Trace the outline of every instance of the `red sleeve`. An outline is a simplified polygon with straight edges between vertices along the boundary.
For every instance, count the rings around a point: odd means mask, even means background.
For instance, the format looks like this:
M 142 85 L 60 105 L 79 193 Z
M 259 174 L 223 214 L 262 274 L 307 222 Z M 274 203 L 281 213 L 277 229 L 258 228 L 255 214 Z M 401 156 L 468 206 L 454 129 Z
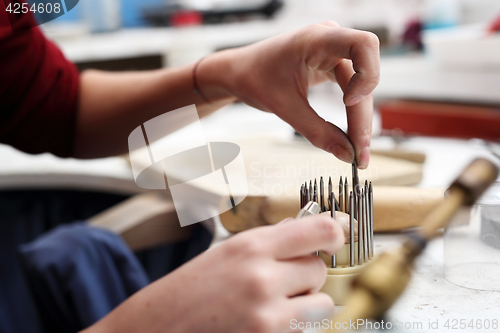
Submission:
M 79 74 L 75 66 L 64 57 L 59 49 L 51 42 L 46 39 L 37 27 L 32 14 L 6 14 L 5 7 L 14 0 L 0 1 L 0 47 L 0 142 L 11 145 L 18 149 L 32 154 L 47 152 L 63 157 L 71 156 L 75 129 L 79 84 Z

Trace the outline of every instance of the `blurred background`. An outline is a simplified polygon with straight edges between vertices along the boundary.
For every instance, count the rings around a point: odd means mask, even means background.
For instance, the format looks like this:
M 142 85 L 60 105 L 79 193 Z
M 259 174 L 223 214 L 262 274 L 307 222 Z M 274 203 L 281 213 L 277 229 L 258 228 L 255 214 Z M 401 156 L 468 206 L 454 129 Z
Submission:
M 42 26 L 47 34 L 60 43 L 65 51 L 80 64 L 101 58 L 109 61 L 127 58 L 126 51 L 135 50 L 136 55 L 167 55 L 173 48 L 188 47 L 192 50 L 183 57 L 184 61 L 177 59 L 163 59 L 162 65 L 175 65 L 179 62 L 187 62 L 197 58 L 204 48 L 205 52 L 247 44 L 282 32 L 325 20 L 334 20 L 342 26 L 372 31 L 379 36 L 382 46 L 382 55 L 401 55 L 408 52 L 422 50 L 424 43 L 428 52 L 434 51 L 430 45 L 433 40 L 432 32 L 445 28 L 455 31 L 449 39 L 480 36 L 476 26 L 490 24 L 500 12 L 500 2 L 493 0 L 411 0 L 407 1 L 393 0 L 320 0 L 314 1 L 292 0 L 87 0 L 82 1 L 66 14 Z M 96 47 L 86 53 L 75 48 L 86 38 L 93 37 L 116 37 L 118 32 L 137 32 L 128 41 L 128 49 L 120 49 L 119 39 L 112 46 L 118 47 L 115 57 L 105 55 L 105 51 L 96 44 L 86 45 Z M 184 45 L 173 45 L 177 32 Z M 156 32 L 157 40 L 152 37 L 149 32 Z M 202 33 L 212 31 L 208 36 Z M 100 54 L 90 55 L 90 51 Z M 161 31 L 169 34 L 159 35 Z M 155 50 L 151 44 L 156 44 Z

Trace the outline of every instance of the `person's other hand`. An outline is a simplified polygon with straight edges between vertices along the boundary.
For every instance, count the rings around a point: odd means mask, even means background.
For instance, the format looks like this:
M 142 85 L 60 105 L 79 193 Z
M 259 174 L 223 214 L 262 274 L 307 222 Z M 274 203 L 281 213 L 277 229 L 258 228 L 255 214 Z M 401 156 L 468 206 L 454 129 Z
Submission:
M 318 249 L 332 255 L 341 248 L 344 242 L 343 231 L 339 224 L 328 216 L 316 215 L 274 226 L 261 227 L 240 233 L 202 254 L 165 277 L 140 291 L 125 302 L 99 323 L 90 328 L 89 332 L 263 332 L 289 332 L 292 319 L 307 321 L 308 316 L 328 315 L 335 305 L 328 295 L 318 292 L 326 278 L 326 267 L 323 261 L 312 253 Z
M 258 109 L 274 113 L 287 122 L 314 145 L 331 153 L 350 164 L 356 155 L 357 164 L 362 168 L 368 167 L 373 109 L 372 92 L 379 82 L 379 42 L 377 37 L 372 33 L 339 27 L 335 22 L 329 21 L 320 24 L 316 24 L 251 45 L 214 54 L 201 62 L 199 79 L 202 90 L 221 82 L 228 94 L 236 96 L 239 100 Z M 343 99 L 347 110 L 348 129 L 347 136 L 336 126 L 319 117 L 309 104 L 307 99 L 309 86 L 328 79 L 337 81 L 344 93 Z M 215 76 L 223 76 L 218 83 Z

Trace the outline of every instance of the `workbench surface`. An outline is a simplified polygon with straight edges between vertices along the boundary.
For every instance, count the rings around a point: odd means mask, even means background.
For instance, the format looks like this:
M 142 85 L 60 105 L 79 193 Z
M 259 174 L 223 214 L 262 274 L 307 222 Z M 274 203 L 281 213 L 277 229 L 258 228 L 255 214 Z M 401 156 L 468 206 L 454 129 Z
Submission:
M 428 246 L 416 262 L 412 278 L 405 292 L 388 313 L 386 320 L 393 322 L 410 323 L 415 328 L 407 331 L 414 332 L 440 332 L 444 331 L 467 332 L 500 332 L 500 291 L 479 291 L 456 286 L 443 278 L 443 238 L 441 237 L 430 242 Z M 469 324 L 471 320 L 483 322 L 487 319 L 491 321 L 495 319 L 499 321 L 498 329 L 472 329 L 468 327 L 462 330 L 452 328 L 457 319 L 459 328 L 462 320 Z M 396 246 L 404 239 L 404 235 L 375 235 L 374 241 L 379 251 Z M 450 325 L 446 327 L 447 320 Z M 437 321 L 438 328 L 435 327 Z

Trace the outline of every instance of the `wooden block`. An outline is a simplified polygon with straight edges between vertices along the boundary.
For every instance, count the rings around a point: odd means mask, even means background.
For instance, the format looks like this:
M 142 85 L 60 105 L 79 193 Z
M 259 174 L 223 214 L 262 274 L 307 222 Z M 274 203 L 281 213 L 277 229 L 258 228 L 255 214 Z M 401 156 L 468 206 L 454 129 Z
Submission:
M 427 189 L 408 187 L 374 186 L 374 232 L 381 232 L 396 231 L 418 226 L 425 216 L 444 199 L 444 189 Z M 233 210 L 220 214 L 221 222 L 229 232 L 239 232 L 258 226 L 274 224 L 288 217 L 295 217 L 300 210 L 299 195 L 293 197 L 250 197 L 245 200 Z M 339 190 L 335 189 L 336 197 Z

